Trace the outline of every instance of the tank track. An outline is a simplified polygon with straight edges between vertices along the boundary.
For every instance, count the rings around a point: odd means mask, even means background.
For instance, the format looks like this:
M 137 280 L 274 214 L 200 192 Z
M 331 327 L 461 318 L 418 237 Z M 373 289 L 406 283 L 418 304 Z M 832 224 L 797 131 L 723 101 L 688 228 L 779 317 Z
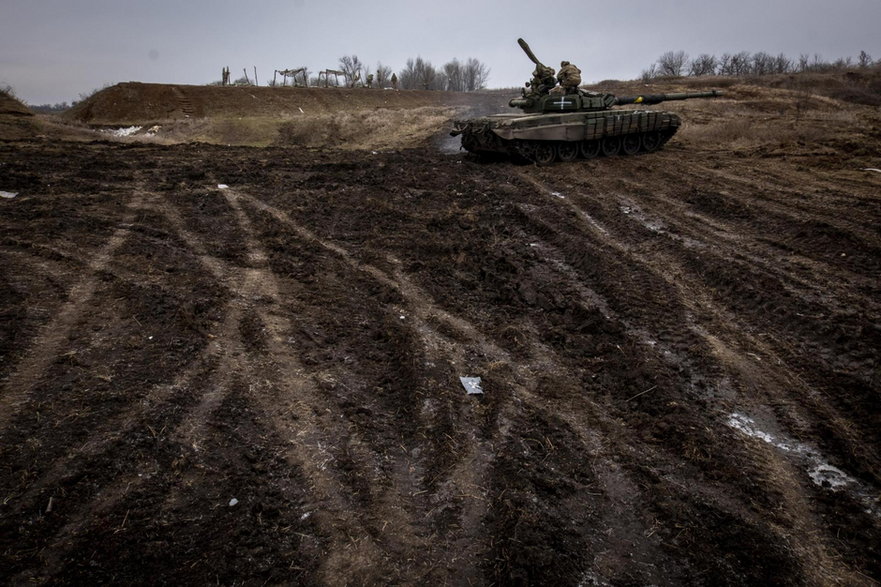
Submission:
M 651 131 L 614 136 L 609 136 L 594 140 L 572 141 L 519 140 L 502 142 L 509 143 L 508 150 L 513 158 L 546 166 L 555 162 L 569 162 L 578 159 L 591 159 L 602 156 L 632 155 L 657 151 L 672 138 L 677 128 L 660 131 Z M 466 150 L 472 150 L 465 146 Z

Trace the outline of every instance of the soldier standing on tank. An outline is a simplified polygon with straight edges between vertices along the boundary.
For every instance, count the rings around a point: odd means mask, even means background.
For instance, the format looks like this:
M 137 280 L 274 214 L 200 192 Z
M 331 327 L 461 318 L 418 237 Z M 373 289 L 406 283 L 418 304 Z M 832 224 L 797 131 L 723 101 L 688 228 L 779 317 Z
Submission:
M 555 72 L 553 68 L 546 66 L 542 64 L 538 64 L 532 74 L 533 77 L 530 83 L 532 89 L 532 93 L 539 95 L 547 94 L 556 84 Z
M 577 93 L 578 87 L 582 82 L 580 69 L 574 65 L 567 61 L 561 61 L 561 68 L 556 78 L 566 94 L 573 94 Z

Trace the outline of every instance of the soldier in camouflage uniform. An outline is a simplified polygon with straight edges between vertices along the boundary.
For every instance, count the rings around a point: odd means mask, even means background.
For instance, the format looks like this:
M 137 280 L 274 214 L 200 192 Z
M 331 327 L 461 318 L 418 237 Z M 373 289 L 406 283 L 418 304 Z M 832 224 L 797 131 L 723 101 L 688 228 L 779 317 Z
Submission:
M 577 93 L 578 86 L 581 84 L 581 72 L 579 68 L 567 61 L 561 61 L 561 69 L 557 75 L 557 79 L 566 94 L 573 94 Z
M 533 77 L 530 83 L 531 89 L 531 93 L 537 95 L 543 95 L 548 93 L 556 84 L 555 72 L 553 68 L 539 64 L 533 72 Z

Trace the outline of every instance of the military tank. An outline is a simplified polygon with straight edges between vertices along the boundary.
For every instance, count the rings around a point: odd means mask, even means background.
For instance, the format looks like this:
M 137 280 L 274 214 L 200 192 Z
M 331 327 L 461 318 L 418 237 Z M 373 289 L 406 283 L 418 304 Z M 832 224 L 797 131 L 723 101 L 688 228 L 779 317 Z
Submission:
M 681 124 L 680 116 L 671 112 L 637 109 L 612 109 L 619 105 L 652 105 L 667 101 L 717 97 L 723 94 L 718 91 L 630 96 L 623 97 L 604 93 L 589 92 L 579 88 L 567 90 L 547 83 L 548 70 L 553 83 L 553 70 L 540 62 L 523 39 L 517 39 L 520 45 L 536 66 L 535 77 L 521 90 L 521 96 L 510 100 L 509 106 L 519 109 L 520 113 L 499 114 L 466 120 L 454 121 L 451 136 L 461 136 L 461 146 L 468 151 L 477 154 L 499 154 L 540 164 L 622 154 L 629 155 L 658 150 L 676 133 Z

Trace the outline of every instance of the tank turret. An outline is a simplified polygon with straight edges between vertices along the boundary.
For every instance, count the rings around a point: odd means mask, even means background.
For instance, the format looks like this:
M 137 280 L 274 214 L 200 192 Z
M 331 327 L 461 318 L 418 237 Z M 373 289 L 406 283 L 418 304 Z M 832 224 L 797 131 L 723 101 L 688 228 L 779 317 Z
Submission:
M 532 78 L 521 91 L 521 96 L 511 99 L 508 106 L 521 110 L 516 114 L 499 114 L 475 119 L 455 121 L 450 135 L 462 137 L 462 147 L 471 152 L 504 154 L 543 164 L 557 160 L 570 161 L 579 157 L 590 158 L 602 155 L 633 154 L 657 150 L 673 136 L 682 122 L 676 113 L 654 110 L 622 110 L 613 107 L 625 105 L 649 106 L 664 102 L 697 98 L 714 98 L 723 95 L 720 91 L 642 95 L 621 97 L 605 93 L 589 92 L 579 88 L 565 88 L 548 83 L 553 77 L 553 70 L 540 62 L 523 39 L 518 39 L 518 43 L 536 67 Z
M 668 101 L 686 100 L 696 98 L 712 98 L 721 96 L 722 92 L 715 90 L 704 92 L 697 92 L 662 94 L 656 94 L 620 97 L 610 94 L 589 92 L 580 89 L 574 94 L 549 94 L 537 96 L 526 95 L 509 100 L 509 106 L 521 109 L 524 113 L 543 113 L 585 111 L 597 111 L 608 110 L 617 105 L 628 105 L 632 104 L 653 105 Z

